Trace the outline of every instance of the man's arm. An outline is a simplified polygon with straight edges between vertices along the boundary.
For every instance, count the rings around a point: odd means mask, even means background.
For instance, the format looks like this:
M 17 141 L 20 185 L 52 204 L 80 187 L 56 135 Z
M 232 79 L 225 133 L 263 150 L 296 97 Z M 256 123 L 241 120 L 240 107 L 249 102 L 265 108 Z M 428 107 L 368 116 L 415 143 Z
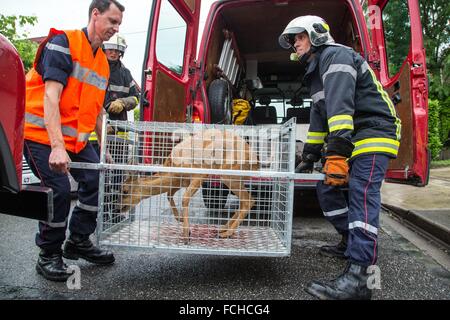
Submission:
M 51 146 L 51 153 L 49 159 L 49 167 L 54 171 L 68 174 L 68 163 L 70 162 L 70 158 L 67 153 L 61 127 L 61 119 L 60 115 L 59 104 L 63 88 L 63 84 L 52 80 L 47 80 L 45 83 L 44 106 L 44 115 L 45 123 Z
M 95 129 L 94 129 L 97 136 L 97 142 L 99 146 L 99 150 L 101 148 L 102 138 L 102 128 L 103 116 L 106 115 L 106 112 L 104 108 L 101 108 L 101 111 L 97 117 Z M 105 159 L 107 163 L 112 163 L 114 162 L 112 157 L 108 150 L 106 150 L 106 159 Z
M 106 113 L 104 109 L 105 108 L 102 108 L 98 116 L 97 116 L 95 129 L 94 129 L 97 136 L 97 142 L 99 146 L 99 148 L 101 147 L 102 137 L 102 125 L 103 115 L 107 114 Z
M 351 52 L 344 48 L 331 48 L 333 50 L 325 51 L 320 58 L 320 74 L 323 82 L 325 102 L 326 106 L 329 131 L 328 143 L 336 138 L 338 140 L 346 139 L 350 142 L 354 128 L 353 121 L 353 117 L 355 110 L 355 96 L 357 72 Z

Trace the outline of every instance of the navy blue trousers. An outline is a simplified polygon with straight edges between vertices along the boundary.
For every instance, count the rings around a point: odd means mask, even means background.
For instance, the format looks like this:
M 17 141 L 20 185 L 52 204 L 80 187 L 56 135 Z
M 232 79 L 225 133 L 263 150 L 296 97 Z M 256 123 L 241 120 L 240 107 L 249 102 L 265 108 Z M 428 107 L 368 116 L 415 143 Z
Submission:
M 50 146 L 27 140 L 25 140 L 24 147 L 24 154 L 27 162 L 33 172 L 41 181 L 41 185 L 52 188 L 53 192 L 53 216 L 49 217 L 49 221 L 39 221 L 39 231 L 35 237 L 36 245 L 43 249 L 56 252 L 60 251 L 66 235 L 67 223 L 70 211 L 71 200 L 69 179 L 67 175 L 60 173 L 56 173 L 49 168 L 49 158 L 51 151 Z M 70 232 L 82 235 L 90 235 L 95 231 L 98 208 L 98 196 L 99 174 L 97 170 L 70 169 L 70 173 L 74 179 L 78 182 L 78 201 L 72 212 L 69 227 Z M 78 154 L 67 152 L 72 161 L 76 162 L 99 163 L 99 158 L 93 147 L 89 144 Z
M 347 250 L 345 254 L 350 261 L 363 266 L 367 266 L 376 264 L 377 258 L 377 239 L 379 224 L 379 216 L 381 205 L 381 200 L 380 189 L 385 176 L 390 158 L 382 154 L 370 154 L 368 155 L 361 155 L 352 160 L 350 164 L 350 174 L 348 194 L 348 198 L 343 190 L 339 187 L 325 185 L 321 180 L 317 186 L 317 192 L 320 205 L 325 217 L 336 229 L 341 234 L 348 234 L 348 243 Z

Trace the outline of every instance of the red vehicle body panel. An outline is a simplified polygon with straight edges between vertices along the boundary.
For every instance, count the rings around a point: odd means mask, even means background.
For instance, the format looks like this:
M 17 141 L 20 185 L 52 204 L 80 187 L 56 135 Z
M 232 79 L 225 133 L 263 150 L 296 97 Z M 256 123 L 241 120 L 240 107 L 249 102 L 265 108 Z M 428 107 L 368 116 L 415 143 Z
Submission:
M 0 34 L 0 101 L 3 109 L 0 113 L 0 121 L 5 131 L 15 164 L 17 177 L 19 184 L 21 184 L 22 178 L 23 135 L 25 103 L 25 75 L 23 65 L 18 53 L 12 44 L 4 37 Z
M 409 15 L 411 30 L 410 51 L 403 64 L 402 68 L 410 67 L 410 95 L 412 119 L 412 127 L 408 133 L 412 135 L 413 145 L 411 167 L 398 170 L 389 170 L 386 177 L 400 181 L 413 179 L 416 184 L 422 186 L 426 185 L 428 181 L 429 169 L 428 130 L 428 86 L 425 49 L 423 43 L 422 27 L 420 19 L 420 10 L 418 0 L 408 0 Z M 382 28 L 371 28 L 373 37 L 372 42 L 374 53 L 380 64 L 380 69 L 378 75 L 380 81 L 385 88 L 390 88 L 398 81 L 401 71 L 392 77 L 389 77 L 388 66 L 384 33 L 384 29 Z M 382 10 L 387 5 L 390 0 L 369 0 L 368 4 L 371 6 L 377 6 Z
M 190 91 L 193 81 L 193 74 L 191 68 L 195 68 L 196 49 L 200 11 L 200 0 L 192 1 L 193 9 L 185 1 L 169 0 L 169 1 L 187 23 L 187 27 L 186 42 L 184 52 L 183 70 L 180 76 L 158 61 L 156 53 L 157 33 L 161 7 L 163 1 L 159 0 L 154 0 L 150 19 L 148 39 L 148 48 L 144 63 L 145 74 L 143 83 L 145 97 L 149 103 L 148 107 L 141 111 L 141 118 L 147 121 L 160 120 L 155 118 L 155 103 L 157 92 L 157 87 L 158 77 L 164 76 L 169 78 L 169 80 L 177 83 L 184 88 L 185 93 L 184 106 L 192 105 L 193 101 Z M 186 116 L 186 108 L 182 113 Z

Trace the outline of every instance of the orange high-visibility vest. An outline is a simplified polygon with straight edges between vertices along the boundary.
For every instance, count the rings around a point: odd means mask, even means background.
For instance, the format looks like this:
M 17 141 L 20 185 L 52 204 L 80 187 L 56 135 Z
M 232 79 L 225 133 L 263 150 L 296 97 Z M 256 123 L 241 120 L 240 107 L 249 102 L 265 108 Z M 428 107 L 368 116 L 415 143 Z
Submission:
M 59 107 L 61 119 L 61 127 L 66 149 L 77 154 L 85 147 L 91 133 L 95 127 L 97 118 L 102 109 L 109 76 L 109 66 L 103 50 L 99 47 L 94 57 L 91 46 L 84 32 L 79 30 L 60 31 L 52 28 L 46 40 L 40 45 L 34 62 L 34 66 L 26 76 L 26 107 L 24 135 L 26 139 L 40 143 L 50 145 L 49 139 L 44 120 L 44 100 L 45 84 L 36 69 L 42 51 L 50 39 L 56 35 L 65 33 L 68 39 L 70 53 L 73 63 L 73 70 L 68 79 L 67 84 L 62 92 Z M 58 50 L 65 50 L 61 46 Z

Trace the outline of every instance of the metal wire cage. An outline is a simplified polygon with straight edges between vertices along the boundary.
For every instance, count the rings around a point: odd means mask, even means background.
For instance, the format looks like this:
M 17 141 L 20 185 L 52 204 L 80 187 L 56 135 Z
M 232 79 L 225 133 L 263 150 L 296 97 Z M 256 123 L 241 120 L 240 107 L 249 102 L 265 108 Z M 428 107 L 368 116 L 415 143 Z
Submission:
M 247 126 L 146 122 L 108 121 L 101 154 L 101 161 L 97 239 L 101 245 L 135 248 L 148 248 L 206 254 L 270 256 L 284 256 L 290 254 L 292 221 L 293 181 L 288 176 L 294 171 L 295 145 L 295 122 L 291 120 L 282 125 L 258 126 Z

